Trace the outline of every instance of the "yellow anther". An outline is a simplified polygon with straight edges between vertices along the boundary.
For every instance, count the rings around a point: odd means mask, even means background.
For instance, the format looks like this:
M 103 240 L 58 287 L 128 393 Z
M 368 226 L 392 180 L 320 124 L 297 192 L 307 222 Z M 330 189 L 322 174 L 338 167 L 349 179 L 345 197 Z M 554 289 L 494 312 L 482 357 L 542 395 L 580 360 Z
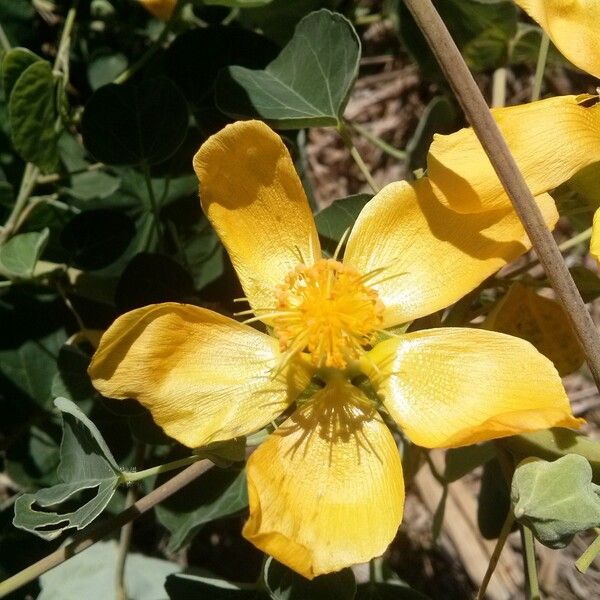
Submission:
M 342 368 L 362 354 L 365 347 L 373 343 L 377 331 L 382 324 L 383 306 L 376 291 L 363 284 L 364 277 L 353 269 L 334 259 L 321 259 L 311 266 L 299 265 L 285 277 L 284 282 L 274 291 L 278 309 L 281 313 L 272 319 L 274 330 L 279 339 L 282 352 L 299 349 L 308 351 L 315 365 Z

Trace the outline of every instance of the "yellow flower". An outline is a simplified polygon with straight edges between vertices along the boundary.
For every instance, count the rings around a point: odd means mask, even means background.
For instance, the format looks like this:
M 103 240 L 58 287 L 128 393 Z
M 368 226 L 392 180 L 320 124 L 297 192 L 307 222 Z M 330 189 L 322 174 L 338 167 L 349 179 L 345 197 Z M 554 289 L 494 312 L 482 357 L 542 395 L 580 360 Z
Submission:
M 600 0 L 515 0 L 516 4 L 525 10 L 545 31 L 556 46 L 573 64 L 595 76 L 600 78 L 600 37 L 598 33 L 598 23 L 600 19 Z
M 249 434 L 284 416 L 283 422 L 247 461 L 250 515 L 242 533 L 255 545 L 308 578 L 368 560 L 383 553 L 395 534 L 402 518 L 404 491 L 401 463 L 395 441 L 380 413 L 388 414 L 412 441 L 427 448 L 456 446 L 553 426 L 578 427 L 555 368 L 527 342 L 500 333 L 466 328 L 439 328 L 398 335 L 384 330 L 447 307 L 531 246 L 513 210 L 465 216 L 456 214 L 436 201 L 427 179 L 389 184 L 365 206 L 348 238 L 344 257 L 323 258 L 309 205 L 287 149 L 277 135 L 261 122 L 251 121 L 229 125 L 202 145 L 193 162 L 200 184 L 202 206 L 227 249 L 241 281 L 254 320 L 264 321 L 271 335 L 201 307 L 172 303 L 147 306 L 123 315 L 105 333 L 89 370 L 96 388 L 107 397 L 139 399 L 168 434 L 190 448 Z M 552 199 L 546 195 L 537 199 L 550 227 L 558 219 Z
M 167 21 L 170 19 L 178 0 L 138 0 L 153 16 L 160 20 Z

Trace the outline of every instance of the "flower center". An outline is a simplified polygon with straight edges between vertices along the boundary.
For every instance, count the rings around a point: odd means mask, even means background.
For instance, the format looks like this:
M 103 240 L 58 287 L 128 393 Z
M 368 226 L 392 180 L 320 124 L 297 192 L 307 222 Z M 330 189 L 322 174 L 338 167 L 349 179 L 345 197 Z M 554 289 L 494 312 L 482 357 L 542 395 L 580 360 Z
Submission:
M 312 362 L 317 366 L 344 368 L 348 362 L 358 358 L 365 346 L 373 343 L 378 329 L 381 325 L 384 307 L 376 291 L 363 284 L 364 278 L 358 272 L 334 259 L 320 259 L 313 266 L 299 265 L 286 276 L 284 283 L 277 286 L 277 314 L 272 321 L 275 333 L 279 339 L 282 352 L 294 353 L 305 350 L 311 355 Z

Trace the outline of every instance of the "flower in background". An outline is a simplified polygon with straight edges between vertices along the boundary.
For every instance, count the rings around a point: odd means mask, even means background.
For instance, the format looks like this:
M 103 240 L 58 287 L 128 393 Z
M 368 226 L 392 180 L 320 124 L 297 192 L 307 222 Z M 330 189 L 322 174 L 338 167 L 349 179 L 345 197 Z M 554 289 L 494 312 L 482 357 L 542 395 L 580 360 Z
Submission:
M 429 448 L 457 446 L 554 426 L 578 427 L 555 367 L 526 341 L 494 332 L 468 328 L 438 328 L 397 335 L 390 329 L 451 305 L 497 270 L 531 247 L 518 219 L 511 209 L 473 215 L 459 215 L 438 202 L 427 179 L 389 184 L 365 206 L 348 237 L 344 255 L 323 256 L 309 205 L 289 154 L 278 135 L 261 122 L 247 121 L 229 125 L 202 145 L 193 162 L 200 184 L 202 206 L 228 251 L 249 303 L 245 324 L 197 306 L 172 303 L 147 306 L 120 316 L 104 335 L 89 369 L 94 384 L 106 397 L 138 399 L 170 436 L 191 448 L 250 434 L 275 421 L 280 424 L 249 458 L 247 465 L 250 515 L 242 533 L 258 547 L 306 577 L 331 572 L 382 554 L 394 537 L 402 517 L 404 498 L 402 467 L 396 443 L 381 414 L 389 416 L 414 443 Z M 552 198 L 543 194 L 537 200 L 550 228 L 558 218 Z M 260 321 L 269 335 L 248 325 Z
M 528 13 L 542 28 L 562 54 L 576 66 L 595 76 L 600 78 L 600 37 L 598 33 L 598 24 L 600 20 L 600 0 L 515 0 L 515 3 Z
M 170 19 L 175 8 L 178 0 L 138 0 L 152 15 L 161 20 L 166 21 Z

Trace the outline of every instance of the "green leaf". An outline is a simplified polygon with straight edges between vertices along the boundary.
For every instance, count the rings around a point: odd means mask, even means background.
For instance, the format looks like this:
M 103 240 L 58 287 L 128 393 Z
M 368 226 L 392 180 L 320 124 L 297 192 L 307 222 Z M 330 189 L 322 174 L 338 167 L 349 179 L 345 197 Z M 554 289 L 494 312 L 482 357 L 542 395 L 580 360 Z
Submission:
M 49 235 L 49 228 L 38 232 L 23 233 L 10 238 L 5 244 L 0 247 L 0 266 L 12 276 L 23 279 L 31 279 L 33 275 L 35 267 L 48 241 Z
M 339 242 L 346 231 L 353 226 L 359 214 L 366 204 L 372 197 L 371 195 L 362 193 L 335 200 L 333 203 L 315 215 L 315 221 L 319 234 L 328 240 L 332 242 L 331 246 L 335 249 L 335 245 Z
M 25 161 L 31 162 L 45 172 L 50 172 L 56 169 L 58 162 L 58 154 L 57 150 L 58 136 L 56 131 L 58 115 L 55 99 L 55 83 L 51 65 L 45 61 L 37 61 L 32 64 L 23 72 L 14 85 L 9 102 L 9 114 L 12 139 L 15 149 Z
M 429 147 L 432 143 L 434 134 L 450 134 L 458 128 L 458 116 L 454 104 L 445 96 L 437 96 L 429 102 L 420 119 L 414 134 L 406 145 L 407 161 L 410 170 L 413 171 L 419 168 L 425 168 Z
M 313 600 L 330 600 L 334 598 L 338 600 L 351 600 L 355 597 L 357 588 L 355 578 L 351 569 L 344 569 L 338 572 L 316 577 L 312 580 L 308 580 L 270 557 L 265 563 L 264 572 L 264 579 L 266 588 L 272 600 L 305 600 L 309 598 Z
M 51 410 L 51 389 L 53 380 L 57 372 L 57 361 L 60 349 L 66 338 L 65 332 L 61 329 L 37 340 L 28 340 L 15 349 L 8 349 L 0 351 L 0 373 L 25 395 L 42 408 Z
M 590 464 L 592 468 L 594 482 L 600 484 L 600 442 L 588 438 L 569 429 L 561 428 L 553 428 L 551 429 L 504 438 L 497 442 L 509 450 L 517 462 L 526 458 L 534 456 L 548 460 L 553 460 L 571 454 L 577 454 L 584 457 Z
M 4 55 L 1 65 L 2 71 L 2 81 L 6 98 L 10 98 L 11 93 L 15 84 L 22 73 L 31 65 L 42 60 L 39 56 L 25 48 L 13 48 Z
M 342 0 L 293 0 L 272 0 L 269 4 L 263 7 L 257 7 L 241 10 L 238 19 L 246 28 L 260 31 L 282 46 L 287 43 L 294 33 L 294 29 L 299 20 L 312 11 L 324 8 L 335 10 L 342 4 Z
M 360 56 L 360 41 L 350 22 L 343 16 L 324 9 L 307 15 L 297 26 L 293 37 L 274 61 L 261 71 L 234 66 L 222 71 L 217 81 L 216 99 L 219 109 L 233 117 L 258 117 L 282 129 L 298 129 L 311 126 L 336 126 L 341 123 L 342 115 L 351 89 L 357 75 Z
M 365 583 L 357 586 L 357 592 L 354 600 L 429 600 L 429 597 L 413 589 L 404 582 L 387 581 L 385 582 Z
M 40 580 L 41 592 L 36 600 L 79 600 L 83 597 L 87 600 L 107 600 L 115 586 L 115 567 L 117 563 L 118 547 L 115 541 L 97 542 L 83 553 L 79 554 L 41 576 Z M 124 581 L 128 600 L 163 600 L 165 596 L 164 585 L 165 579 L 181 569 L 177 564 L 129 551 L 126 559 Z
M 246 479 L 244 471 L 227 470 L 214 468 L 193 482 L 180 493 L 176 494 L 163 503 L 156 507 L 157 516 L 160 521 L 172 534 L 168 547 L 169 552 L 175 552 L 188 543 L 206 523 L 234 514 L 244 509 L 248 504 Z
M 218 578 L 191 573 L 184 573 L 172 574 L 168 576 L 165 584 L 165 588 L 168 594 L 170 600 L 188 600 L 191 598 L 206 598 L 212 600 L 253 600 L 264 597 L 260 593 L 256 591 L 255 586 L 246 584 L 233 583 Z
M 0 20 L 10 43 L 13 46 L 23 45 L 28 41 L 33 38 L 35 29 L 32 22 L 36 14 L 33 4 L 30 0 L 11 0 L 8 2 L 0 2 Z
M 513 477 L 511 493 L 515 517 L 530 528 L 541 543 L 552 548 L 561 548 L 567 545 L 577 533 L 600 525 L 600 487 L 592 483 L 592 470 L 587 460 L 579 455 L 571 454 L 552 462 L 535 459 L 522 462 L 517 468 Z
M 55 376 L 52 383 L 52 396 L 57 397 L 63 397 L 76 403 L 80 407 L 89 402 L 95 397 L 97 393 L 91 383 L 87 370 L 91 357 L 76 346 L 68 345 L 64 345 L 59 352 L 57 363 L 58 371 Z
M 120 53 L 102 54 L 89 63 L 87 71 L 88 80 L 92 89 L 95 90 L 114 81 L 116 77 L 126 70 L 128 66 L 128 59 L 124 54 Z
M 65 398 L 58 398 L 54 404 L 62 411 L 63 421 L 63 436 L 60 449 L 60 463 L 58 469 L 58 477 L 64 482 L 31 494 L 25 494 L 17 499 L 15 507 L 14 525 L 48 540 L 56 538 L 66 529 L 73 528 L 82 529 L 94 520 L 106 507 L 114 494 L 120 482 L 120 471 L 109 449 L 97 428 L 79 409 L 75 404 Z M 77 493 L 89 490 L 95 491 L 94 496 L 73 510 L 55 510 L 57 506 L 73 498 Z
M 85 108 L 82 119 L 82 134 L 85 147 L 98 161 L 113 165 L 135 165 L 143 163 L 156 164 L 168 159 L 179 147 L 184 140 L 188 124 L 188 112 L 185 100 L 178 88 L 166 78 L 144 80 L 139 85 L 128 83 L 124 85 L 110 84 L 99 88 L 92 96 Z

